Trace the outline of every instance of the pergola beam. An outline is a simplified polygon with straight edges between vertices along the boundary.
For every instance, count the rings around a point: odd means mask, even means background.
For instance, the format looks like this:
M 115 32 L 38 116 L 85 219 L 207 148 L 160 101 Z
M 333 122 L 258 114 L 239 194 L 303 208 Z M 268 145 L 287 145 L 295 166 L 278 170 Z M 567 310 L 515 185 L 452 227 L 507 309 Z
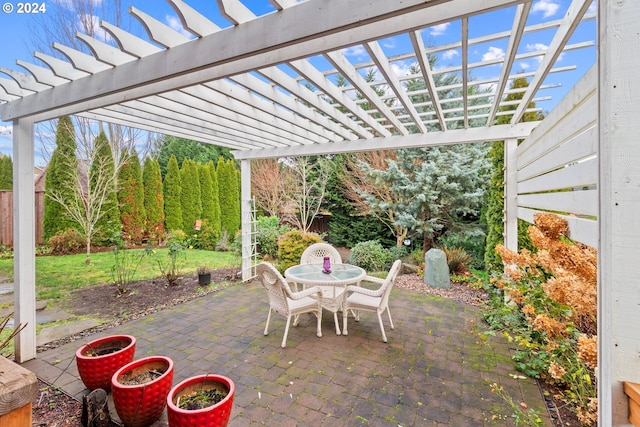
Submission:
M 397 3 L 384 0 L 351 0 L 347 9 L 337 0 L 327 0 L 319 4 L 322 10 L 318 11 L 319 2 L 305 2 L 246 23 L 239 27 L 226 29 L 158 53 L 145 56 L 135 61 L 32 95 L 5 105 L 0 105 L 0 114 L 5 121 L 29 115 L 40 121 L 66 114 L 72 114 L 201 83 L 267 66 L 342 48 L 348 46 L 353 38 L 360 40 L 374 39 L 455 19 L 469 13 L 468 0 L 405 0 L 400 8 Z M 479 13 L 520 3 L 526 0 L 477 0 L 472 11 Z M 271 32 L 265 37 L 264 28 L 281 28 L 287 28 L 286 32 Z M 345 37 L 345 31 L 351 32 L 350 37 Z
M 529 135 L 540 122 L 527 122 L 514 125 L 503 125 L 490 128 L 472 128 L 452 130 L 445 132 L 435 132 L 427 134 L 415 134 L 375 138 L 367 140 L 345 141 L 324 144 L 320 145 L 316 144 L 301 146 L 287 147 L 245 151 L 234 151 L 233 153 L 236 159 L 253 159 L 321 155 L 329 153 L 334 154 L 354 152 L 411 148 L 428 146 L 449 145 L 460 143 L 470 143 L 523 138 Z

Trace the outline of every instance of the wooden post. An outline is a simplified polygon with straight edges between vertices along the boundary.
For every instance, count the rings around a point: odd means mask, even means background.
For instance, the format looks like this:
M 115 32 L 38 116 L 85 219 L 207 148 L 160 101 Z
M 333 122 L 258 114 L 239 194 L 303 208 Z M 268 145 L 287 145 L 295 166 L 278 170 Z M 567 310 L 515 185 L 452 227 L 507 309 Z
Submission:
M 34 154 L 34 121 L 30 118 L 23 118 L 14 121 L 13 130 L 13 153 L 14 157 L 13 180 L 14 185 L 13 204 L 14 213 L 13 217 L 14 237 L 14 273 L 15 323 L 27 326 L 15 337 L 15 355 L 17 363 L 23 363 L 36 357 L 35 258 L 35 237 Z
M 242 255 L 241 266 L 243 283 L 249 280 L 253 277 L 252 270 L 252 227 L 251 220 L 252 216 L 251 195 L 251 161 L 247 159 L 243 159 L 240 164 L 241 168 L 241 215 L 242 221 L 241 225 L 242 247 L 241 251 Z
M 38 389 L 37 378 L 35 374 L 5 358 L 0 356 L 0 384 L 3 384 L 0 388 L 0 427 L 31 427 L 32 423 L 32 401 L 37 397 Z
M 516 156 L 517 146 L 517 139 L 509 139 L 504 142 L 504 247 L 516 252 L 518 251 L 518 234 L 517 189 L 517 160 Z
M 599 49 L 598 53 L 599 141 L 599 180 L 598 187 L 600 194 L 599 210 L 600 239 L 598 251 L 598 386 L 599 426 L 628 426 L 628 401 L 623 390 L 623 382 L 640 383 L 640 310 L 640 297 L 636 267 L 640 250 L 640 225 L 638 213 L 640 209 L 640 127 L 638 121 L 640 106 L 637 95 L 640 91 L 638 43 L 640 43 L 640 1 L 599 1 L 598 6 L 598 19 Z

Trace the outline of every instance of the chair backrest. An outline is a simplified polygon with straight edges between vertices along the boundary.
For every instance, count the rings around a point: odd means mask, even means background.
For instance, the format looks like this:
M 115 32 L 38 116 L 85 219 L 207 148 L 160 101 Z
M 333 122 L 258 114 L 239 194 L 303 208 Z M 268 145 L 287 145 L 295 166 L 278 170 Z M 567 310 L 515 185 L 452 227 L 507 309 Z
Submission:
M 286 315 L 289 313 L 289 307 L 287 298 L 292 292 L 287 282 L 281 274 L 275 267 L 268 263 L 262 262 L 256 266 L 256 272 L 258 279 L 266 290 L 271 308 L 280 313 Z
M 301 256 L 300 264 L 307 264 L 322 263 L 325 257 L 329 257 L 332 264 L 342 264 L 342 259 L 338 250 L 329 244 L 325 243 L 315 243 L 305 249 Z
M 383 308 L 387 306 L 390 293 L 395 283 L 396 278 L 400 270 L 402 263 L 402 261 L 398 259 L 393 264 L 389 271 L 389 272 L 380 289 L 383 292 L 381 296 L 381 302 L 379 307 Z

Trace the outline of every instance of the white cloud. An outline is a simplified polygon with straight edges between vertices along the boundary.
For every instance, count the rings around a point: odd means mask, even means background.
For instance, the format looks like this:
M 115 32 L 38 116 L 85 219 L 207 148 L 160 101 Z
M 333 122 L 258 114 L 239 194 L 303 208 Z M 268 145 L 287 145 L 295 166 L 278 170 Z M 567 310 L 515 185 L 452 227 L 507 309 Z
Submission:
M 398 77 L 402 77 L 410 74 L 410 70 L 411 64 L 403 63 L 393 63 L 392 62 L 391 67 L 394 72 Z
M 358 57 L 362 57 L 366 55 L 366 51 L 362 45 L 355 45 L 357 46 L 353 46 L 343 49 L 342 48 L 342 53 L 346 56 Z
M 505 53 L 503 49 L 496 47 L 489 47 L 489 48 L 488 52 L 484 53 L 482 57 L 483 62 L 484 61 L 488 61 L 497 59 L 501 59 L 505 57 Z
M 0 125 L 0 135 L 4 135 L 11 136 L 12 134 L 12 126 L 8 125 L 9 126 Z
M 535 13 L 541 12 L 545 18 L 550 17 L 554 15 L 558 12 L 560 5 L 554 0 L 540 0 L 534 4 L 532 8 L 532 12 Z
M 76 2 L 73 0 L 58 0 L 57 3 L 60 6 L 64 8 L 72 11 L 76 9 Z M 100 6 L 102 2 L 102 0 L 90 0 L 89 5 L 90 3 L 91 7 L 96 8 Z
M 527 50 L 532 51 L 539 51 L 548 49 L 548 46 L 542 43 L 535 43 L 533 44 L 527 44 L 526 46 Z
M 388 49 L 394 49 L 396 46 L 396 41 L 394 38 L 390 38 L 382 41 L 382 46 Z
M 442 59 L 446 60 L 450 60 L 455 57 L 459 55 L 459 53 L 458 51 L 454 49 L 452 49 L 445 51 L 442 55 Z
M 194 35 L 188 31 L 183 27 L 182 23 L 177 17 L 170 15 L 166 15 L 165 20 L 169 27 L 173 29 L 189 39 L 193 39 Z
M 536 43 L 532 44 L 527 44 L 526 46 L 527 50 L 532 51 L 542 51 L 547 50 L 549 46 L 546 45 L 542 43 Z M 557 61 L 561 61 L 563 59 L 564 53 L 561 53 L 558 57 Z M 543 56 L 541 55 L 537 57 L 538 62 L 542 61 Z
M 433 36 L 439 36 L 445 33 L 448 28 L 451 24 L 447 22 L 447 23 L 440 24 L 432 27 L 430 27 L 430 35 Z
M 530 68 L 532 66 L 529 63 L 525 62 L 520 62 L 519 65 L 521 69 L 522 70 L 526 70 Z

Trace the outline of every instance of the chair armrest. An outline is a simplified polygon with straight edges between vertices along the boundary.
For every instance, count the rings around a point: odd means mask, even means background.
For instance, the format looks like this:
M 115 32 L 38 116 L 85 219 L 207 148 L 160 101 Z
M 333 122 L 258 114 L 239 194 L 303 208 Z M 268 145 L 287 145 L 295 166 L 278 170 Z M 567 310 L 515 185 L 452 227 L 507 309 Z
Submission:
M 368 275 L 364 277 L 360 282 L 365 281 L 375 283 L 381 285 L 383 284 L 386 279 L 387 278 L 380 278 L 372 276 L 368 276 Z
M 315 287 L 308 288 L 302 291 L 292 293 L 288 296 L 293 300 L 296 300 L 301 299 L 305 297 L 310 296 L 317 293 L 317 297 L 320 298 L 322 297 L 322 290 L 317 286 L 313 286 Z
M 382 295 L 383 293 L 383 289 L 381 288 L 374 290 L 369 289 L 358 286 L 350 285 L 351 286 L 347 286 L 346 291 L 349 292 L 358 293 L 374 297 L 378 297 Z

